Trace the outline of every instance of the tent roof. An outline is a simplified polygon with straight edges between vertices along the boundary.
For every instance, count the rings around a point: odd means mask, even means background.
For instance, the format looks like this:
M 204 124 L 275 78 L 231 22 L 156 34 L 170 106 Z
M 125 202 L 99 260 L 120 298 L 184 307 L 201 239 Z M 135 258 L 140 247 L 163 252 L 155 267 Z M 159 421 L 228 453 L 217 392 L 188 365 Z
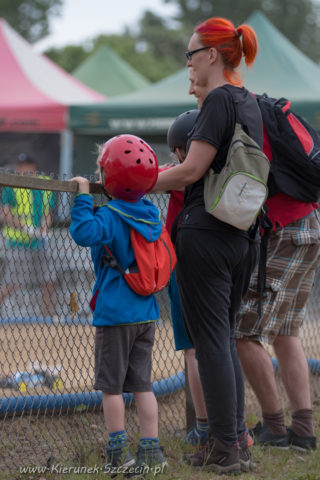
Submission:
M 247 21 L 255 30 L 258 38 L 259 46 L 257 58 L 253 67 L 248 70 L 243 66 L 244 83 L 248 89 L 256 93 L 266 93 L 275 98 L 284 96 L 290 99 L 294 108 L 320 129 L 320 67 L 313 62 L 289 42 L 266 18 L 262 13 L 255 11 Z M 161 133 L 165 132 L 175 117 L 184 111 L 196 107 L 195 98 L 188 96 L 188 72 L 186 67 L 173 75 L 142 90 L 116 98 L 102 104 L 71 108 L 71 128 L 83 128 L 94 129 L 112 133 L 122 131 L 150 133 Z
M 109 97 L 123 94 L 141 89 L 148 86 L 150 82 L 110 48 L 105 45 L 103 45 L 80 65 L 72 74 L 77 79 L 97 91 Z
M 80 128 L 103 133 L 111 133 L 124 131 L 137 133 L 141 132 L 160 133 L 166 132 L 173 120 L 181 113 L 189 109 L 197 108 L 197 104 L 195 98 L 190 96 L 186 93 L 188 90 L 188 70 L 185 68 L 166 78 L 142 90 L 111 99 L 106 103 L 101 103 L 101 105 L 94 104 L 82 107 L 70 107 L 70 127 L 76 129 Z
M 244 67 L 242 69 L 245 78 L 244 82 L 247 88 L 255 92 L 260 93 L 267 92 L 269 96 L 278 97 L 284 96 L 295 102 L 320 100 L 320 66 L 317 65 L 297 48 L 281 33 L 273 26 L 261 12 L 255 12 L 248 20 L 248 24 L 252 26 L 257 34 L 259 44 L 259 48 L 257 57 L 253 67 L 248 70 Z
M 104 96 L 82 84 L 64 71 L 45 56 L 36 53 L 28 43 L 9 26 L 5 20 L 0 18 L 0 60 L 1 64 L 0 87 L 0 131 L 17 131 L 21 132 L 58 131 L 67 127 L 67 107 L 72 104 L 84 104 L 105 100 Z

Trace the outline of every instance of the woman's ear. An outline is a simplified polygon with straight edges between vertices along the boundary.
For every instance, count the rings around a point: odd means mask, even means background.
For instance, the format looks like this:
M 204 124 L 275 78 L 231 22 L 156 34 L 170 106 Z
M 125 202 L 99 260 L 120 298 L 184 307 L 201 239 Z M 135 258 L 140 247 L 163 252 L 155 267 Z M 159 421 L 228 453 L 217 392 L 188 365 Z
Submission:
M 209 61 L 210 59 L 211 63 L 214 63 L 216 61 L 218 54 L 218 52 L 216 48 L 212 47 L 209 50 Z

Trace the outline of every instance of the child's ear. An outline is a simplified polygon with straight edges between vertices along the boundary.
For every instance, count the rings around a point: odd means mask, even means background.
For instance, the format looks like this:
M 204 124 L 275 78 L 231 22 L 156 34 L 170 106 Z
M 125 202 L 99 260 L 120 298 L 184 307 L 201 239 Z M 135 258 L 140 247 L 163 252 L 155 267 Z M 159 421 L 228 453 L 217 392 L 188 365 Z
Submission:
M 175 153 L 180 163 L 183 163 L 184 159 L 185 161 L 186 156 L 186 152 L 182 149 L 177 147 L 175 151 Z

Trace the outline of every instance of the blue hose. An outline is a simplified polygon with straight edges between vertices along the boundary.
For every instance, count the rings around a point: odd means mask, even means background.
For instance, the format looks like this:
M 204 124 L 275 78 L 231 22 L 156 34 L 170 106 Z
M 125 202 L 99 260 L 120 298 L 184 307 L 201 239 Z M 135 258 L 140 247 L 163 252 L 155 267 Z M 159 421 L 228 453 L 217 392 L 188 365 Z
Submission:
M 37 413 L 40 411 L 54 411 L 58 412 L 73 409 L 79 409 L 98 408 L 102 402 L 102 392 L 91 392 L 67 394 L 30 396 L 24 396 L 4 398 L 0 399 L 0 417 L 9 414 L 21 415 L 27 412 Z M 174 393 L 185 386 L 185 372 L 181 371 L 174 375 L 165 379 L 153 382 L 153 390 L 156 396 Z M 123 397 L 126 404 L 131 404 L 134 400 L 134 395 L 131 393 L 124 393 Z
M 86 393 L 62 394 L 57 394 L 34 396 L 24 396 L 4 398 L 0 400 L 0 416 L 7 414 L 22 414 L 26 412 L 53 411 L 62 411 L 73 409 L 98 408 L 102 402 L 102 396 L 101 392 L 84 392 Z M 153 382 L 153 390 L 156 396 L 164 395 L 175 392 L 185 386 L 185 372 L 182 371 L 172 376 L 155 382 Z M 1 319 L 1 324 L 39 323 L 48 324 L 52 324 L 56 323 L 51 317 L 30 317 L 28 318 L 22 317 L 20 318 L 5 318 Z M 72 321 L 70 318 L 65 318 L 62 322 L 60 318 L 59 324 L 74 324 L 89 325 L 90 323 L 86 317 L 80 318 L 75 317 Z M 307 358 L 311 374 L 320 374 L 320 359 Z M 123 397 L 126 404 L 130 404 L 134 401 L 134 397 L 132 393 L 124 393 Z M 277 359 L 272 358 L 272 364 L 277 372 L 279 368 Z
M 307 358 L 307 360 L 311 374 L 320 374 L 320 361 L 319 359 Z M 277 359 L 273 358 L 272 357 L 272 362 L 275 369 L 277 372 L 279 369 L 279 367 Z

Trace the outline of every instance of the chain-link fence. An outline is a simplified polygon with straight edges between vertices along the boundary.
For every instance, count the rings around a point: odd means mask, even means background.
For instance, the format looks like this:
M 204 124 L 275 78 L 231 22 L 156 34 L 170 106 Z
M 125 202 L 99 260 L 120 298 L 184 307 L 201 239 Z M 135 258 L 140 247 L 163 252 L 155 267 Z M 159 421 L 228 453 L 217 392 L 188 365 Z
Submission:
M 80 462 L 85 451 L 103 452 L 106 437 L 101 408 L 101 393 L 93 390 L 94 370 L 94 330 L 91 325 L 91 315 L 89 304 L 94 278 L 89 249 L 78 247 L 70 236 L 68 229 L 75 185 L 57 180 L 11 175 L 0 171 L 1 223 L 0 250 L 1 254 L 0 327 L 1 350 L 0 355 L 0 469 L 14 471 L 24 465 L 45 465 L 55 461 Z M 171 325 L 168 295 L 166 289 L 158 294 L 161 313 L 157 326 L 153 357 L 152 381 L 158 399 L 160 435 L 182 435 L 186 427 L 186 402 L 183 352 L 175 352 Z M 312 372 L 311 381 L 313 398 L 320 395 L 320 352 L 319 311 L 320 278 L 317 274 L 314 290 L 309 302 L 302 337 Z M 138 430 L 134 401 L 130 394 L 125 394 L 128 434 L 135 436 Z M 166 216 L 168 194 L 150 195 L 150 200 L 157 204 L 164 222 Z M 248 386 L 247 391 L 247 413 L 259 410 L 254 395 Z M 95 203 L 105 203 L 105 198 L 96 193 Z

